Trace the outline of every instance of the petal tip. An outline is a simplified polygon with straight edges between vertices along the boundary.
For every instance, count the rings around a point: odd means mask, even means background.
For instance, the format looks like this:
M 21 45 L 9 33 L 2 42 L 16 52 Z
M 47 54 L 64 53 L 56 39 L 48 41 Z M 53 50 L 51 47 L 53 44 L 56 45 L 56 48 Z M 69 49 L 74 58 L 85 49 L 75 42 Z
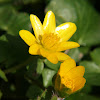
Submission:
M 77 27 L 75 23 L 70 22 L 73 27 L 75 30 L 76 32 L 77 28 Z
M 73 26 L 75 30 L 76 33 L 77 27 L 75 23 L 74 24 L 73 22 Z
M 80 47 L 80 44 L 77 43 L 77 47 Z
M 81 69 L 79 70 L 83 73 L 83 77 L 85 72 L 85 67 L 83 66 L 75 66 Z
M 72 26 L 72 28 L 74 31 L 74 33 L 77 29 L 77 27 L 75 23 L 71 22 L 66 22 L 68 23 L 71 28 Z
M 23 34 L 23 31 L 25 30 L 20 30 L 19 32 L 20 38 Z
M 80 44 L 78 44 L 78 47 L 80 47 Z
M 47 13 L 53 13 L 50 9 Z
M 36 17 L 36 15 L 32 14 L 30 14 L 30 19 Z
M 53 17 L 55 17 L 54 13 L 50 10 L 45 14 Z
M 31 46 L 30 45 L 28 52 L 30 53 L 28 54 L 34 55 L 32 52 Z
M 28 54 L 32 54 L 30 52 L 30 46 L 28 52 L 30 53 Z
M 34 14 L 30 14 L 30 20 L 32 21 L 37 19 L 39 18 L 35 15 Z

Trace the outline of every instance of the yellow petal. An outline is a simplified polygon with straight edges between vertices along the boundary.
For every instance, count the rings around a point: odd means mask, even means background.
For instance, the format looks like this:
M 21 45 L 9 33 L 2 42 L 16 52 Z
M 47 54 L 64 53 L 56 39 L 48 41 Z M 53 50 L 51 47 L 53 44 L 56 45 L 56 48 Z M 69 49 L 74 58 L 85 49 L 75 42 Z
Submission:
M 42 48 L 41 47 L 40 52 L 43 57 L 47 57 L 50 53 L 49 51 L 44 48 Z
M 79 90 L 84 87 L 86 80 L 85 78 L 81 77 L 78 78 L 74 80 L 73 81 L 74 85 L 74 89 L 73 92 L 77 91 L 78 90 Z
M 51 63 L 56 64 L 58 63 L 58 59 L 54 52 L 48 50 L 44 48 L 42 48 L 41 47 L 40 52 L 42 56 L 47 58 Z
M 59 71 L 59 75 L 61 76 L 65 76 L 70 70 L 76 66 L 76 62 L 72 59 L 71 58 L 66 60 L 62 63 L 61 64 Z
M 56 52 L 55 55 L 57 56 L 58 60 L 62 62 L 70 58 L 67 54 L 60 52 Z
M 43 27 L 41 22 L 37 16 L 32 14 L 30 15 L 30 19 L 34 32 L 37 39 L 41 38 L 41 37 L 43 34 Z
M 49 55 L 47 58 L 51 63 L 56 64 L 58 63 L 58 59 L 56 55 L 52 53 L 50 54 Z
M 33 45 L 29 47 L 29 53 L 33 55 L 40 55 L 40 51 L 41 45 L 40 45 L 36 43 L 34 44 Z
M 59 48 L 58 46 L 57 51 L 63 51 L 68 49 L 75 48 L 81 46 L 77 43 L 75 42 L 71 42 L 67 41 L 69 42 L 64 42 L 60 43 Z
M 27 44 L 30 46 L 35 43 L 36 40 L 33 34 L 30 32 L 26 30 L 20 30 L 19 33 L 20 36 L 25 42 Z
M 53 33 L 54 33 L 56 25 L 55 16 L 53 12 L 52 11 L 48 11 L 46 15 L 43 23 L 43 27 L 44 31 L 46 34 Z
M 76 29 L 76 25 L 74 23 L 68 22 L 63 24 L 62 24 L 57 27 L 56 26 L 55 34 L 59 34 L 58 35 L 61 39 L 61 41 L 65 41 L 69 40 L 74 33 L 75 33 Z
M 76 78 L 77 77 L 82 77 L 84 75 L 85 69 L 83 66 L 78 66 L 74 68 L 69 71 L 66 75 L 67 75 L 72 79 Z

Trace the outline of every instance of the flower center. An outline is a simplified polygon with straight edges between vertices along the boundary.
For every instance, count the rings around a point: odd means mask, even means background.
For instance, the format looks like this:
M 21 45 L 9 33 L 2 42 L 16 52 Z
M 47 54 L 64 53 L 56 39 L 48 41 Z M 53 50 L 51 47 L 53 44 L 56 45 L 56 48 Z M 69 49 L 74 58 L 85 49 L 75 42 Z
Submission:
M 74 86 L 73 81 L 69 79 L 64 79 L 66 78 L 62 77 L 62 83 L 68 88 L 72 90 L 74 89 Z
M 40 41 L 44 48 L 48 49 L 52 49 L 52 50 L 57 48 L 57 47 L 59 43 L 60 38 L 56 35 L 58 34 L 54 34 L 52 33 L 50 34 L 44 34 L 41 39 Z

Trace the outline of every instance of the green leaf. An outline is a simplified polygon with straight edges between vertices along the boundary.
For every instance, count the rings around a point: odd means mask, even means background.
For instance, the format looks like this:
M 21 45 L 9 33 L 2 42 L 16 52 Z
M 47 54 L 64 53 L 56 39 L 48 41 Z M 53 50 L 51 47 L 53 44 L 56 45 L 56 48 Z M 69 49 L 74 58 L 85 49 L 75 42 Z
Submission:
M 74 48 L 70 50 L 69 49 L 68 55 L 77 62 L 81 60 L 84 56 L 85 55 L 87 54 L 90 48 L 91 47 L 84 46 L 83 47 L 75 48 Z
M 51 0 L 51 1 L 46 8 L 46 11 L 51 10 L 53 11 L 56 17 L 57 25 L 67 22 L 74 22 L 76 24 L 77 28 L 77 32 L 72 36 L 71 40 L 76 41 L 81 45 L 87 46 L 86 45 L 90 46 L 92 45 L 99 44 L 100 42 L 100 17 L 99 15 L 92 6 L 93 5 L 91 5 L 86 1 L 88 0 L 59 0 L 59 3 L 58 0 Z
M 90 54 L 93 61 L 100 66 L 100 48 L 97 48 L 93 50 Z
M 6 39 L 7 40 L 2 40 L 4 41 L 0 40 L 0 62 L 6 61 L 5 62 L 6 67 L 8 67 L 16 63 L 21 63 L 21 62 L 26 60 L 29 56 L 28 51 L 28 47 L 21 38 L 17 36 L 12 36 L 7 34 L 5 35 Z
M 80 64 L 81 65 L 85 67 L 85 73 L 100 73 L 100 67 L 93 62 L 89 61 L 81 61 Z
M 86 78 L 86 84 L 97 86 L 100 86 L 100 73 L 88 73 L 87 75 L 86 73 L 84 77 Z
M 90 95 L 89 95 L 82 93 L 76 93 L 72 95 L 71 95 L 65 99 L 63 100 L 99 100 L 100 98 Z
M 36 79 L 40 76 L 36 73 L 37 63 L 38 57 L 37 56 L 33 56 L 32 60 L 33 59 L 32 61 L 31 61 L 27 67 L 27 72 L 26 73 L 29 78 L 34 79 Z
M 90 48 L 91 47 L 85 46 L 81 47 L 78 48 L 80 52 L 84 55 L 85 55 L 89 52 Z
M 81 65 L 85 67 L 85 73 L 84 77 L 86 78 L 86 84 L 93 85 L 100 86 L 100 67 L 93 62 L 87 61 L 84 61 L 80 62 L 80 66 Z
M 41 74 L 43 70 L 44 66 L 43 60 L 39 59 L 38 58 L 37 65 L 37 69 L 36 70 L 38 74 Z
M 92 86 L 86 83 L 84 87 L 83 87 L 81 91 L 82 93 L 86 93 L 86 94 L 91 92 L 92 90 Z
M 42 74 L 43 79 L 43 83 L 44 87 L 47 87 L 52 85 L 52 80 L 53 76 L 57 73 L 55 71 L 45 68 L 44 67 Z
M 81 54 L 78 48 L 73 48 L 75 49 L 71 49 L 68 53 L 69 56 L 77 62 L 78 61 L 83 57 L 83 56 L 82 52 Z
M 0 69 L 0 77 L 7 82 L 8 80 L 4 72 Z
M 52 64 L 51 62 L 46 59 L 45 58 L 44 62 L 48 68 L 55 70 L 57 72 L 59 68 L 61 63 L 59 62 L 56 64 Z
M 43 90 L 37 86 L 35 85 L 31 85 L 28 89 L 26 95 L 29 99 L 33 99 L 37 100 L 37 97 L 42 94 Z
M 4 5 L 0 6 L 0 16 L 1 14 L 0 19 L 3 19 L 1 20 L 0 21 L 0 28 L 7 31 L 8 33 L 14 35 L 18 35 L 19 34 L 19 30 L 23 29 L 28 30 L 30 31 L 31 27 L 30 24 L 29 15 L 26 13 L 19 13 L 14 9 L 12 5 Z

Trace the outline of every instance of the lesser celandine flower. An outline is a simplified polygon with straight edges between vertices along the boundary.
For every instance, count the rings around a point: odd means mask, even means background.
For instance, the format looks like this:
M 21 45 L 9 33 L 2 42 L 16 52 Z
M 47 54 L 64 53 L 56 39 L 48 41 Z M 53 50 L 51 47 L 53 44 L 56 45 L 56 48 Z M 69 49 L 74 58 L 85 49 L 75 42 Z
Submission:
M 29 49 L 29 53 L 33 55 L 43 55 L 41 56 L 45 57 L 51 62 L 55 64 L 59 61 L 63 61 L 71 57 L 69 57 L 69 56 L 61 52 L 62 51 L 66 50 L 67 49 L 75 48 L 81 46 L 78 43 L 74 42 L 68 41 L 73 34 L 75 33 L 76 29 L 76 25 L 74 23 L 68 22 L 62 24 L 57 27 L 56 26 L 55 16 L 53 12 L 52 11 L 48 11 L 46 15 L 44 21 L 42 26 L 42 24 L 36 15 L 31 14 L 30 16 L 30 20 L 34 31 L 35 36 L 30 32 L 26 30 L 21 30 L 19 33 L 22 39 L 30 46 Z
M 74 60 L 72 59 L 68 59 L 66 60 L 62 63 L 55 79 L 55 90 L 57 90 L 60 94 L 60 92 L 64 94 L 64 93 L 69 95 L 70 94 L 71 94 L 79 90 L 84 87 L 84 85 L 86 81 L 84 77 L 83 77 L 85 70 L 86 69 L 82 66 L 76 66 L 76 64 Z

